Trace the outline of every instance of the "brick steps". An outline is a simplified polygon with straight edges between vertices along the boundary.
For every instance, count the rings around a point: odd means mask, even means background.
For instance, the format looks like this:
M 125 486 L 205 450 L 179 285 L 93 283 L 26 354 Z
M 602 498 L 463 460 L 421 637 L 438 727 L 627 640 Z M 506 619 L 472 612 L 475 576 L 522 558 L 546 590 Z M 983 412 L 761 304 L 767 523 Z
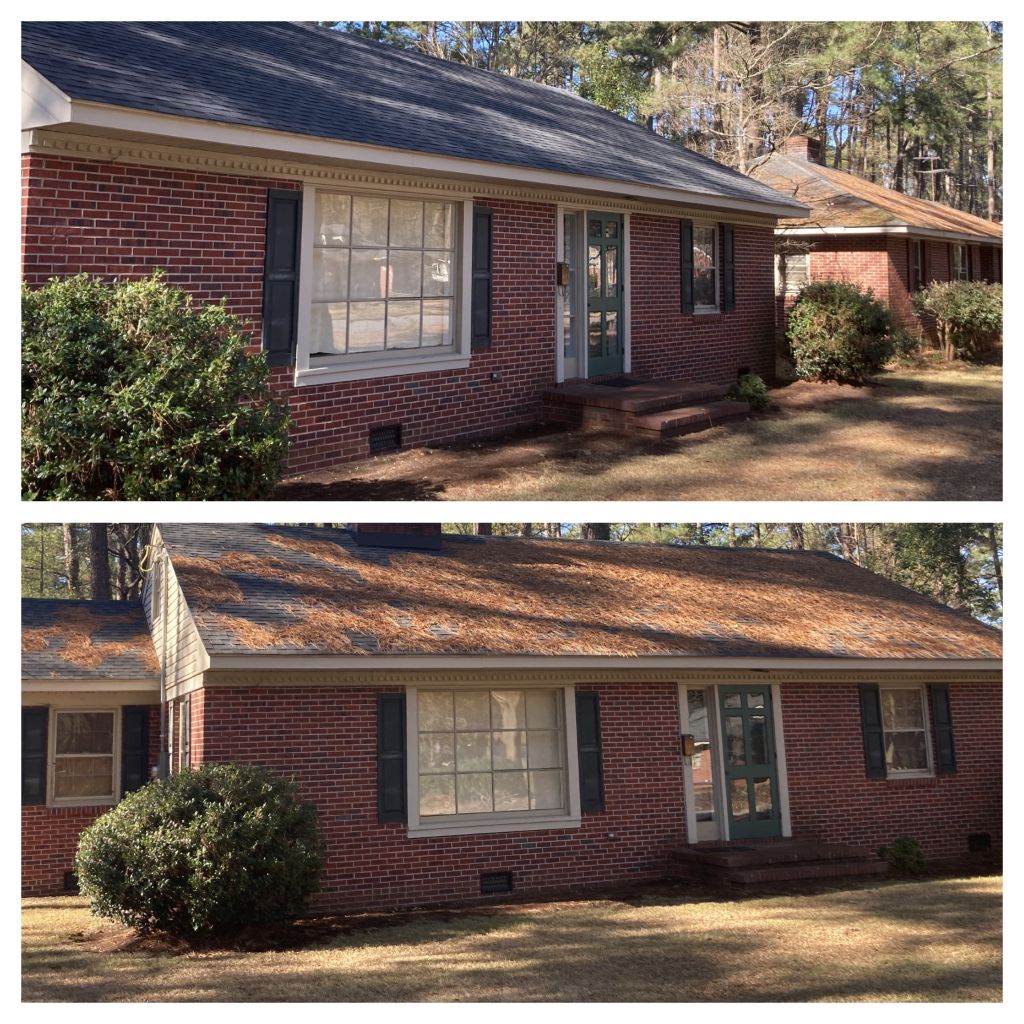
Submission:
M 747 402 L 723 400 L 664 410 L 635 417 L 627 428 L 634 435 L 652 434 L 662 436 L 678 436 L 706 429 L 721 423 L 746 417 L 751 410 Z

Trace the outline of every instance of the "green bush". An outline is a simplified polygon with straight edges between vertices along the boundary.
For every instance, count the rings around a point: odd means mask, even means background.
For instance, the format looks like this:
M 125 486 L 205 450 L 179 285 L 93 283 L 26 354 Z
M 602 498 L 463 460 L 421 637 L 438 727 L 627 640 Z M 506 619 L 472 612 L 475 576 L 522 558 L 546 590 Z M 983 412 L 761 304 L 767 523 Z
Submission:
M 862 294 L 855 286 L 828 281 L 810 284 L 802 290 L 788 317 L 787 337 L 791 347 L 797 376 L 806 379 L 859 384 L 884 366 L 890 355 L 888 339 L 894 327 L 890 311 L 874 298 L 871 291 Z
M 1002 336 L 1002 284 L 957 281 L 953 282 L 933 282 L 913 296 L 914 311 L 930 314 L 935 318 L 941 345 L 947 358 L 974 356 L 989 350 Z
M 888 861 L 890 867 L 900 873 L 918 875 L 924 871 L 925 863 L 923 852 L 918 841 L 910 837 L 901 837 L 896 839 L 890 844 L 879 849 L 879 856 Z
M 207 764 L 151 783 L 130 794 L 82 833 L 75 862 L 81 892 L 91 900 L 93 913 L 119 921 L 142 932 L 161 931 L 176 935 L 208 934 L 295 918 L 317 886 L 324 853 L 314 807 L 301 801 L 296 787 L 251 764 Z
M 726 397 L 733 400 L 747 402 L 755 411 L 762 411 L 767 408 L 769 403 L 767 386 L 761 377 L 755 374 L 749 373 L 741 376 L 738 381 L 727 390 Z
M 890 357 L 893 361 L 901 363 L 913 363 L 920 353 L 923 343 L 922 337 L 918 334 L 903 328 L 898 328 L 889 336 Z
M 269 495 L 287 454 L 288 414 L 270 398 L 264 356 L 247 352 L 246 325 L 219 305 L 193 306 L 190 295 L 164 284 L 158 272 L 148 279 L 108 284 L 86 275 L 52 280 L 41 289 L 22 291 L 22 417 L 23 493 L 26 498 L 55 500 L 110 499 L 186 500 L 251 499 Z

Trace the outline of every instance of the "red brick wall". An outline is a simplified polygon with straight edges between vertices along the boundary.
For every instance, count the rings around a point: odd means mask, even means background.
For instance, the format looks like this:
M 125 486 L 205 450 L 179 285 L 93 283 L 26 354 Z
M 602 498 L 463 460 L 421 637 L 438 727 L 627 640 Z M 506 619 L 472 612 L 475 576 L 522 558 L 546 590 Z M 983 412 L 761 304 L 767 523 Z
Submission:
M 885 236 L 873 236 L 858 236 L 828 238 L 816 241 L 810 256 L 810 273 L 812 281 L 830 280 L 855 285 L 862 289 L 870 288 L 878 300 L 888 302 L 890 279 L 889 257 Z
M 22 896 L 60 895 L 64 890 L 64 874 L 72 869 L 80 833 L 107 810 L 109 806 L 91 807 L 51 807 L 33 805 L 22 807 L 21 861 L 22 865 Z M 156 765 L 159 749 L 159 709 L 155 707 L 151 710 L 149 726 L 150 765 Z
M 632 373 L 640 376 L 673 377 L 704 383 L 728 383 L 736 380 L 738 368 L 746 367 L 765 378 L 774 376 L 774 237 L 772 229 L 736 225 L 734 232 L 736 286 L 736 310 L 717 314 L 685 315 L 680 312 L 680 235 L 678 219 L 634 214 L 630 219 L 630 245 Z
M 897 324 L 907 329 L 916 329 L 920 324 L 912 306 L 910 292 L 910 243 L 906 237 L 888 236 L 887 241 L 889 265 L 888 304 Z
M 1001 846 L 1002 692 L 997 684 L 962 684 L 949 686 L 957 769 L 954 774 L 918 779 L 866 779 L 857 686 L 794 684 L 782 686 L 782 707 L 793 833 L 798 838 L 851 843 L 876 847 L 902 835 L 918 839 L 929 858 L 966 856 L 968 833 L 989 832 L 996 850 Z
M 257 762 L 294 779 L 318 808 L 329 851 L 319 905 L 333 909 L 395 906 L 478 898 L 480 872 L 513 871 L 516 892 L 537 893 L 584 884 L 604 884 L 655 877 L 664 872 L 669 848 L 683 841 L 682 772 L 678 736 L 677 688 L 672 684 L 594 686 L 600 692 L 606 805 L 604 813 L 584 815 L 582 828 L 419 839 L 406 838 L 404 824 L 379 825 L 376 804 L 376 693 L 372 688 L 206 689 L 202 706 L 205 760 L 238 759 Z

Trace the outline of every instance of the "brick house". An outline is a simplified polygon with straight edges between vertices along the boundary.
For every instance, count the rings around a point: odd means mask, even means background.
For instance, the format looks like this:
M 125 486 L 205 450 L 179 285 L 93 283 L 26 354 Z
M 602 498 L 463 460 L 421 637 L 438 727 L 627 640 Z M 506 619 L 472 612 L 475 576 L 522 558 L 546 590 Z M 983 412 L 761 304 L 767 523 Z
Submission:
M 306 24 L 143 23 L 29 23 L 23 26 L 23 272 L 30 286 L 78 272 L 124 278 L 164 269 L 167 279 L 246 318 L 273 368 L 273 391 L 290 406 L 295 423 L 289 469 L 311 470 L 381 450 L 503 431 L 543 419 L 546 395 L 574 381 L 638 378 L 681 381 L 711 400 L 746 369 L 768 376 L 773 370 L 772 246 L 776 222 L 805 212 L 798 202 L 562 90 L 421 55 Z M 551 416 L 566 412 L 556 394 Z
M 498 890 L 527 894 L 664 877 L 693 857 L 720 856 L 723 845 L 751 857 L 813 847 L 815 873 L 876 870 L 875 848 L 901 835 L 916 837 L 930 859 L 963 858 L 972 850 L 1001 848 L 1001 636 L 997 631 L 837 558 L 819 553 L 443 535 L 439 526 L 365 525 L 348 529 L 181 524 L 159 526 L 142 604 L 118 606 L 25 600 L 23 639 L 23 883 L 26 894 L 60 893 L 80 829 L 148 775 L 164 750 L 171 769 L 231 759 L 256 762 L 294 779 L 318 808 L 328 852 L 319 903 L 325 909 L 392 907 L 469 899 Z
M 1002 282 L 1002 225 L 934 202 L 901 194 L 859 177 L 823 164 L 820 141 L 802 134 L 787 138 L 783 148 L 758 161 L 749 172 L 751 177 L 808 205 L 810 213 L 782 219 L 776 229 L 776 325 L 780 334 L 785 331 L 785 314 L 807 282 L 833 280 L 868 288 L 891 309 L 901 327 L 934 331 L 934 324 L 922 324 L 912 309 L 911 295 L 929 282 L 959 280 Z

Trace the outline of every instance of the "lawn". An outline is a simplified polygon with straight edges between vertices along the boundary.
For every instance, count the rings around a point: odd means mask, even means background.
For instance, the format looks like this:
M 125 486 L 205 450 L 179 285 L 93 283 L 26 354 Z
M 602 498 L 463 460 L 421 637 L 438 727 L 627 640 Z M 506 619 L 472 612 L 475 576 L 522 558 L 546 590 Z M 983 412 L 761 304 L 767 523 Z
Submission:
M 519 905 L 408 916 L 389 928 L 380 920 L 337 919 L 313 947 L 288 944 L 269 953 L 220 949 L 177 953 L 131 942 L 128 932 L 90 918 L 84 901 L 74 897 L 23 901 L 23 1000 L 32 1001 L 1000 1001 L 1001 997 L 1001 878 L 979 877 L 879 883 L 773 896 L 725 897 L 668 885 L 627 898 Z
M 412 450 L 285 481 L 274 496 L 279 499 L 485 500 L 1001 500 L 1002 374 L 1000 366 L 929 362 L 916 367 L 886 371 L 866 388 L 799 382 L 773 391 L 773 411 L 684 437 L 655 442 L 604 434 L 536 430 L 499 440 Z

